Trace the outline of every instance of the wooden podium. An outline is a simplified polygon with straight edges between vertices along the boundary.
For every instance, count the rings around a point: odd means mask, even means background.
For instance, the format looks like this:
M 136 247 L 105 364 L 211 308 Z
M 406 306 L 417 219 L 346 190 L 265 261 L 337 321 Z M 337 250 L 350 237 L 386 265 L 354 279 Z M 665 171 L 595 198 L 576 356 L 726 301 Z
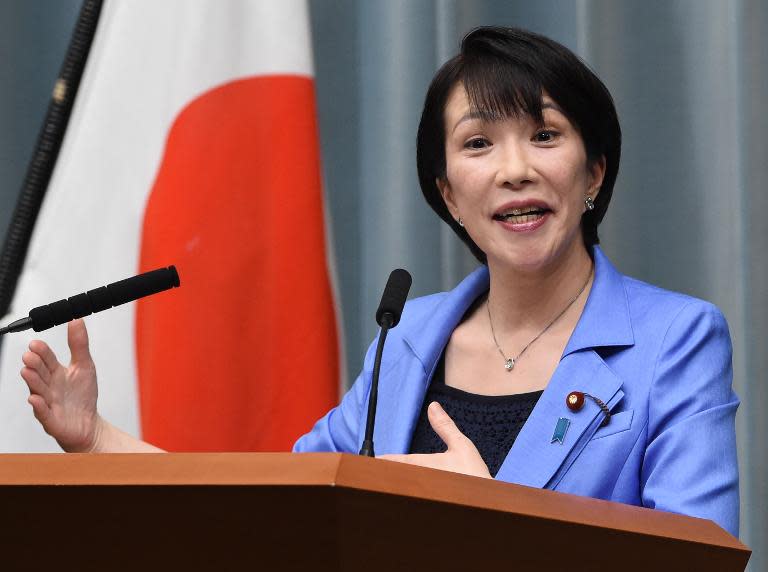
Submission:
M 101 571 L 196 570 L 216 571 L 233 570 L 425 571 L 532 570 L 715 570 L 719 572 L 743 570 L 751 553 L 747 547 L 710 521 L 374 459 L 338 454 L 217 454 L 0 455 L 0 570 L 97 570 Z

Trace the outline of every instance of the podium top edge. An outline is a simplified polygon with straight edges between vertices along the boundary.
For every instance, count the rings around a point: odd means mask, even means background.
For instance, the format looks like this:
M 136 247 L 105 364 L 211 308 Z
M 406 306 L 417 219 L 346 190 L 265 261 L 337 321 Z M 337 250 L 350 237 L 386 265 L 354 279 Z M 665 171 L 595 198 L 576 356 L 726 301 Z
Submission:
M 336 453 L 171 453 L 60 454 L 0 454 L 0 488 L 12 486 L 327 486 L 455 504 L 479 510 L 493 510 L 539 518 L 566 521 L 582 525 L 710 545 L 749 554 L 748 547 L 711 521 L 677 514 L 475 477 L 352 455 Z

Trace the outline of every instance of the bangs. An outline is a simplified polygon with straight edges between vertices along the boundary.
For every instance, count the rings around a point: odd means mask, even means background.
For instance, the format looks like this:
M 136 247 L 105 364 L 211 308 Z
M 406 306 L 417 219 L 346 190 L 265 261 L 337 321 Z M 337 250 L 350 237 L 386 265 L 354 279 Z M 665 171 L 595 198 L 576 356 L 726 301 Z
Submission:
M 527 70 L 521 65 L 511 65 L 508 59 L 502 61 L 497 58 L 465 56 L 462 59 L 459 78 L 466 91 L 471 111 L 486 120 L 493 121 L 514 118 L 531 117 L 537 125 L 543 125 L 542 104 L 543 89 L 539 80 L 532 71 Z

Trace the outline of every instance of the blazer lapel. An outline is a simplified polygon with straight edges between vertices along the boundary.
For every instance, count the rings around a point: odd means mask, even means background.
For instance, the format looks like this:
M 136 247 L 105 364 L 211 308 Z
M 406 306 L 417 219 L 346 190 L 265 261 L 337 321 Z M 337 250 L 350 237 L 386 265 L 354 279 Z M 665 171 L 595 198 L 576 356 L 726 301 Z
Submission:
M 572 391 L 581 391 L 602 400 L 610 409 L 623 398 L 622 382 L 604 362 L 595 349 L 602 347 L 626 347 L 635 344 L 623 276 L 614 268 L 599 248 L 595 246 L 593 251 L 595 264 L 595 279 L 582 315 L 565 349 L 559 365 L 541 397 L 522 429 L 497 475 L 499 479 L 540 488 L 554 486 L 602 422 L 603 414 L 595 402 L 587 398 L 583 407 L 579 412 L 572 412 L 566 405 L 566 397 Z M 555 429 L 560 418 L 566 418 L 568 427 L 562 443 L 553 441 Z
M 425 319 L 401 334 L 410 355 L 404 354 L 386 374 L 382 371 L 380 379 L 397 380 L 379 387 L 381 411 L 376 420 L 377 452 L 380 447 L 382 452 L 407 453 L 426 392 L 440 356 L 454 330 L 470 306 L 483 292 L 487 291 L 489 282 L 487 267 L 482 266 L 464 279 L 457 287 L 446 294 Z M 383 406 L 387 402 L 386 411 Z
M 563 358 L 555 373 L 522 429 L 496 477 L 502 480 L 543 489 L 569 457 L 577 454 L 598 427 L 604 416 L 601 410 L 592 400 L 586 399 L 583 408 L 577 412 L 571 411 L 566 404 L 567 395 L 573 390 L 582 391 L 600 399 L 611 408 L 622 399 L 621 381 L 606 365 L 595 351 L 586 351 L 571 354 Z M 568 427 L 561 443 L 554 440 L 555 429 L 561 417 L 567 420 Z

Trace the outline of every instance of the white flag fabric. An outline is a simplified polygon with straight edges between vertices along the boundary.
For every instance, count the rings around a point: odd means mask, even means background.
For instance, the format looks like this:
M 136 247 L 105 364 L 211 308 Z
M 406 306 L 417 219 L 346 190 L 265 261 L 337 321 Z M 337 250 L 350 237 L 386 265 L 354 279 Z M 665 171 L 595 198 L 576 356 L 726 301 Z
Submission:
M 182 287 L 86 318 L 100 383 L 99 411 L 117 426 L 171 450 L 284 450 L 338 399 L 338 347 L 323 228 L 323 209 L 307 5 L 301 0 L 273 2 L 197 0 L 107 0 L 104 6 L 62 147 L 36 226 L 6 323 L 39 306 L 160 266 L 177 265 Z M 20 377 L 21 357 L 31 338 L 47 340 L 63 363 L 69 362 L 65 326 L 37 334 L 27 332 L 5 336 L 0 363 L 0 451 L 44 452 L 58 449 L 38 425 L 26 401 L 27 389 Z M 311 375 L 304 366 L 312 359 Z

